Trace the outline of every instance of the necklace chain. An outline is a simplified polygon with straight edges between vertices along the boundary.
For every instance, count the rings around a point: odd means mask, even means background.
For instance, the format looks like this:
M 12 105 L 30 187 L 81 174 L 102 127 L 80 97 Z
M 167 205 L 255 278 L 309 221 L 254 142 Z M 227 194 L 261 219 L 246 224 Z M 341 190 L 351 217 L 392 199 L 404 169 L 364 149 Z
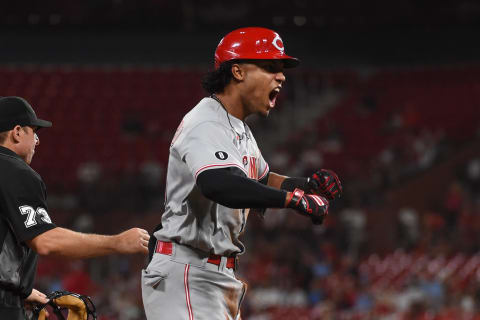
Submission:
M 218 102 L 222 107 L 225 110 L 229 124 L 232 129 L 236 134 L 239 140 L 242 140 L 243 138 L 243 134 L 239 134 L 235 129 L 232 124 L 230 119 L 229 114 L 226 108 L 219 98 L 214 94 L 213 93 L 210 97 Z M 244 121 L 242 121 L 242 122 L 244 126 L 245 133 L 244 133 L 246 138 L 249 139 L 249 137 L 247 133 L 246 126 Z

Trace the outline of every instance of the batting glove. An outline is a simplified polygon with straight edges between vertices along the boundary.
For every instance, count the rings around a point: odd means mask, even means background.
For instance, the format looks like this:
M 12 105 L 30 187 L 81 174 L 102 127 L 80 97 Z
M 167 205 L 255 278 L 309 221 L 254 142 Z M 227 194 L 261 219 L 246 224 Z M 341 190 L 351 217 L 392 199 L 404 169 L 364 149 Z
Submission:
M 292 208 L 296 210 L 301 214 L 307 216 L 311 218 L 314 224 L 322 224 L 324 218 L 328 213 L 328 209 L 329 205 L 328 200 L 321 196 L 317 195 L 309 194 L 305 194 L 303 190 L 296 188 L 290 195 L 290 199 L 287 199 L 286 207 Z
M 340 197 L 342 193 L 342 186 L 337 174 L 330 170 L 325 169 L 321 169 L 313 174 L 308 179 L 307 184 L 310 188 L 310 192 L 315 194 L 319 194 L 330 200 L 334 200 L 336 197 Z

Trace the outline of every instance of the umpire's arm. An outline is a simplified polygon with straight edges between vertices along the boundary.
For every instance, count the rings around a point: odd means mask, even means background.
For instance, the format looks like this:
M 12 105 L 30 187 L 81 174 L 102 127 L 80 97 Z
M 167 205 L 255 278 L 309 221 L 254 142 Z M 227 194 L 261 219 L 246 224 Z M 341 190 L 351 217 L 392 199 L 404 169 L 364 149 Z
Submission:
M 133 228 L 116 235 L 107 235 L 89 234 L 77 232 L 64 228 L 56 227 L 41 234 L 26 242 L 28 246 L 41 255 L 48 256 L 58 256 L 68 258 L 88 258 L 113 254 L 148 253 L 147 246 L 149 237 L 148 232 L 139 228 Z

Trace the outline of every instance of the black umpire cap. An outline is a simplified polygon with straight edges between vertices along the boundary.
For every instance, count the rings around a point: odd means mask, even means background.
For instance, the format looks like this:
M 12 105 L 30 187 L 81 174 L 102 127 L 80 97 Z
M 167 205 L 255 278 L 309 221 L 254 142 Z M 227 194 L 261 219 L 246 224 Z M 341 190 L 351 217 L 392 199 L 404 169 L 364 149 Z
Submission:
M 24 126 L 29 126 L 41 128 L 47 127 L 51 127 L 52 123 L 46 120 L 38 119 L 33 109 L 29 103 L 24 99 L 20 97 L 12 96 L 0 98 L 0 132 L 8 131 L 12 129 L 17 125 Z

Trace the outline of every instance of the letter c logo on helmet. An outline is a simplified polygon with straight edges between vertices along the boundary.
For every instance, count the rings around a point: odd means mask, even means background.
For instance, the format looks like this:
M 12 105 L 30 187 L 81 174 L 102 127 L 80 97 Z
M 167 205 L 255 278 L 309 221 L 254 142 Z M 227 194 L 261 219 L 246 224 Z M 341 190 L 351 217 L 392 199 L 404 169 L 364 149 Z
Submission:
M 296 58 L 286 55 L 285 52 L 284 44 L 279 34 L 272 30 L 265 28 L 255 27 L 239 28 L 231 32 L 221 39 L 215 51 L 215 69 L 218 69 L 221 63 L 232 60 L 240 59 L 251 60 L 283 60 L 285 68 L 292 68 L 298 66 L 300 61 Z
M 283 42 L 279 35 L 277 34 L 273 40 L 272 43 L 272 45 L 280 51 L 284 52 L 284 47 Z

